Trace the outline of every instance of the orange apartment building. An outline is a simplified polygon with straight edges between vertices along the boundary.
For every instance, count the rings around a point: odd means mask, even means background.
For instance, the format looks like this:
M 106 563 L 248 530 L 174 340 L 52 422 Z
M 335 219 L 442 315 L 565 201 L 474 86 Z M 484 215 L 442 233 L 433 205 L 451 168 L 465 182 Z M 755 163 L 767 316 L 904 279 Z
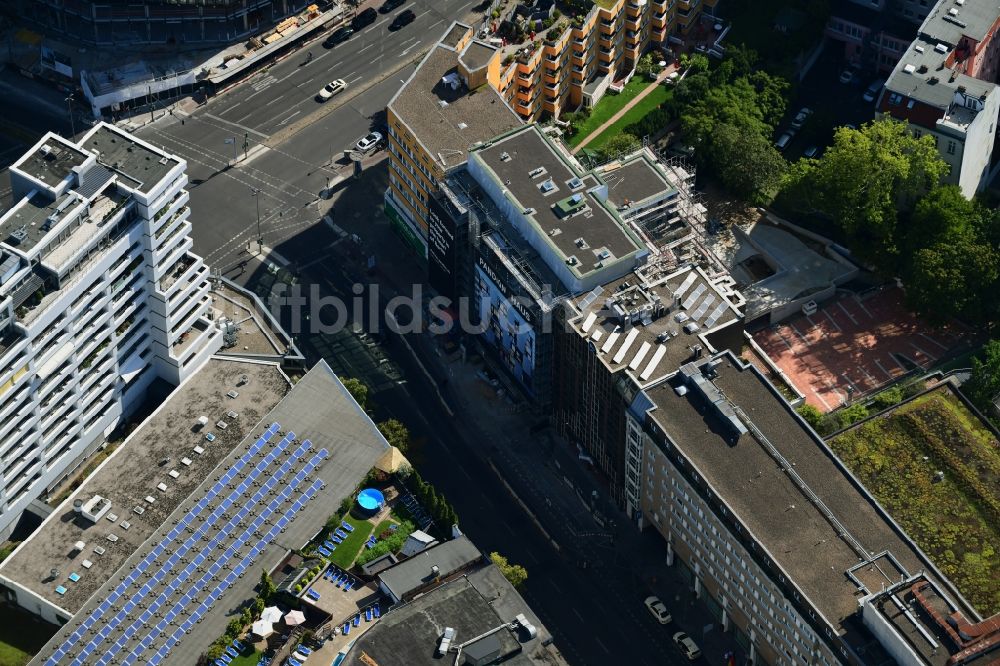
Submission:
M 542 31 L 519 30 L 520 40 L 502 39 L 495 34 L 477 40 L 472 27 L 455 22 L 387 105 L 390 159 L 390 183 L 385 194 L 385 211 L 394 227 L 419 255 L 426 256 L 428 239 L 428 201 L 446 174 L 466 163 L 468 150 L 475 144 L 484 143 L 520 124 L 544 117 L 557 117 L 563 111 L 597 103 L 616 78 L 630 72 L 648 47 L 664 45 L 672 35 L 686 35 L 706 8 L 711 10 L 719 0 L 575 0 L 571 2 L 557 1 L 550 11 L 551 25 Z

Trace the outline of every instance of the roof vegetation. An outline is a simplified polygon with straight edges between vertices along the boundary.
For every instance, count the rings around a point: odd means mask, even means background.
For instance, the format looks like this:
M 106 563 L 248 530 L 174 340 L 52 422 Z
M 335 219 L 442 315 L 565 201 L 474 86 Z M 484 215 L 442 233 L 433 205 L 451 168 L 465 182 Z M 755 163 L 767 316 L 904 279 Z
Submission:
M 886 416 L 869 421 L 831 440 L 833 449 L 918 545 L 984 616 L 1000 612 L 1000 555 L 997 550 L 1000 539 L 1000 449 L 994 433 L 983 425 L 949 389 L 944 387 L 915 399 Z

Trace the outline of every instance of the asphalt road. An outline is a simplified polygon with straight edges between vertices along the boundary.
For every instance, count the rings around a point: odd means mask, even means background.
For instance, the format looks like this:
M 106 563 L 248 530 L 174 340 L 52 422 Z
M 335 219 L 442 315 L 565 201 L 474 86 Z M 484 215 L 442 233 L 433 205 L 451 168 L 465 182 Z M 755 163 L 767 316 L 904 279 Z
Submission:
M 362 234 L 368 219 L 386 226 L 380 212 L 386 165 L 369 170 L 380 177 L 346 181 L 327 197 L 330 180 L 346 173 L 335 158 L 370 128 L 402 80 L 408 77 L 418 52 L 440 36 L 447 24 L 441 13 L 454 14 L 473 3 L 435 3 L 417 0 L 408 4 L 419 14 L 416 22 L 386 38 L 384 19 L 300 68 L 304 55 L 294 55 L 184 117 L 175 113 L 138 131 L 142 137 L 188 160 L 195 250 L 214 268 L 244 283 L 265 297 L 291 281 L 317 285 L 319 296 L 350 295 L 353 283 L 364 282 L 350 243 L 338 239 L 320 219 L 331 209 L 335 220 L 350 218 Z M 512 496 L 488 463 L 491 456 L 470 421 L 476 414 L 450 415 L 437 396 L 438 383 L 430 359 L 415 356 L 408 342 L 393 334 L 375 340 L 351 327 L 332 333 L 295 331 L 308 330 L 285 309 L 280 315 L 309 359 L 326 358 L 338 373 L 359 377 L 373 388 L 379 418 L 395 417 L 407 424 L 420 446 L 413 463 L 455 505 L 464 529 L 484 552 L 498 550 L 530 570 L 524 595 L 554 635 L 557 645 L 572 664 L 646 664 L 683 663 L 665 628 L 657 625 L 641 606 L 645 591 L 632 563 L 607 549 L 608 567 L 581 569 L 578 554 L 557 551 Z M 380 76 L 384 79 L 361 93 L 349 94 L 321 106 L 312 101 L 315 91 L 330 78 L 346 78 L 356 89 Z M 245 250 L 257 236 L 258 205 L 261 232 L 267 247 L 279 251 L 267 261 L 291 261 L 292 272 L 271 273 Z M 232 162 L 242 151 L 246 135 L 249 159 Z M 548 525 L 555 537 L 562 537 L 557 525 Z M 287 137 L 289 126 L 299 131 Z
M 351 36 L 347 41 L 327 49 L 317 40 L 217 99 L 213 104 L 211 113 L 215 120 L 237 130 L 249 131 L 257 136 L 273 134 L 308 115 L 324 104 L 314 98 L 321 88 L 334 79 L 343 79 L 348 85 L 348 91 L 377 79 L 403 62 L 413 60 L 440 37 L 453 19 L 464 14 L 479 0 L 410 0 L 401 8 L 385 15 L 380 14 L 375 22 Z M 389 32 L 388 27 L 396 14 L 406 8 L 412 9 L 417 17 L 412 23 L 395 32 Z M 311 62 L 307 58 L 307 52 L 314 53 Z

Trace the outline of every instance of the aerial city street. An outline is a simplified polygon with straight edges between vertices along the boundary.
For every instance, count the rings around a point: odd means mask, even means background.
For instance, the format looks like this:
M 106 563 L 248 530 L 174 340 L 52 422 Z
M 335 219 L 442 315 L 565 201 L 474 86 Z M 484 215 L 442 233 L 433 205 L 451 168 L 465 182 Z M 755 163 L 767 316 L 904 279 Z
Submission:
M 991 0 L 3 0 L 0 140 L 0 665 L 357 666 L 661 664 L 935 666 L 1000 664 L 1000 238 L 1000 7 Z

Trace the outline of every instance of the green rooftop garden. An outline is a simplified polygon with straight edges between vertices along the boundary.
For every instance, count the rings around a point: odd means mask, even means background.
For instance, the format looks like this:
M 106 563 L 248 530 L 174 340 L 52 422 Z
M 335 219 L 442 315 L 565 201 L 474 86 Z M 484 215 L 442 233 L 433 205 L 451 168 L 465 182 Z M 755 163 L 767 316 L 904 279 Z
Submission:
M 913 400 L 886 416 L 869 421 L 832 439 L 829 445 L 919 546 L 983 616 L 1000 613 L 1000 445 L 990 430 L 972 414 L 956 396 L 943 388 Z

